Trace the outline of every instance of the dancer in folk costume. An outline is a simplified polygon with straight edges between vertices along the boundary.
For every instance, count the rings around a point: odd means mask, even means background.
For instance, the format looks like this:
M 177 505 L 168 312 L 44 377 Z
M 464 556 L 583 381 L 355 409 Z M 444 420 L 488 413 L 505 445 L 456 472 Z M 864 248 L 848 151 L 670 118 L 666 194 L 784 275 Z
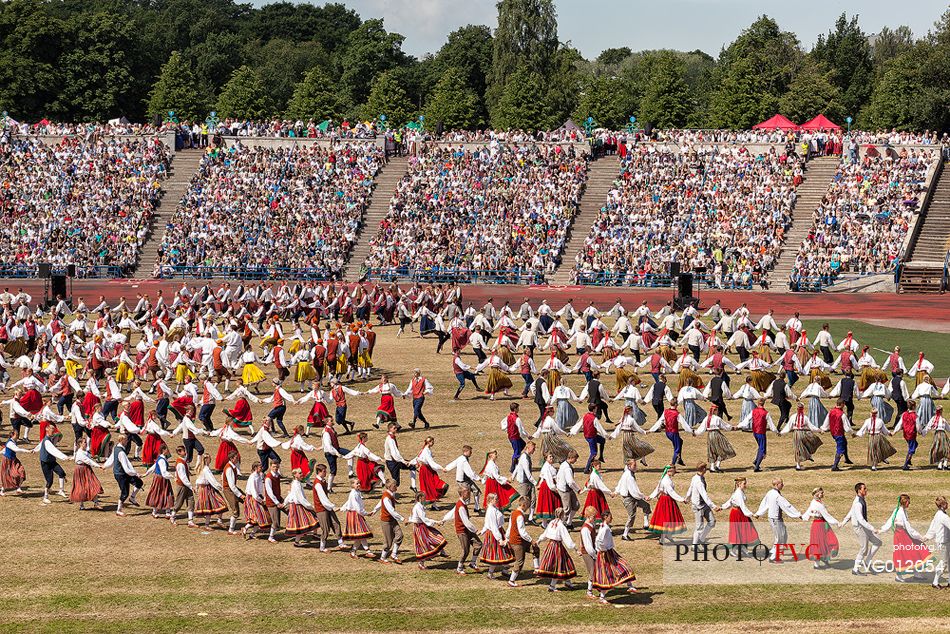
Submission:
M 427 502 L 433 505 L 444 496 L 448 489 L 448 485 L 438 475 L 438 471 L 445 471 L 445 467 L 438 464 L 434 459 L 432 451 L 436 440 L 431 436 L 427 436 L 424 440 L 423 446 L 418 456 L 409 463 L 416 465 L 418 472 L 418 480 L 419 490 L 425 494 Z
M 924 542 L 923 536 L 910 524 L 907 514 L 911 500 L 910 496 L 906 494 L 900 494 L 897 505 L 888 519 L 878 532 L 883 533 L 894 529 L 892 561 L 896 576 L 895 580 L 899 582 L 907 581 L 926 569 L 926 562 L 933 558 L 931 553 Z
M 568 588 L 572 587 L 570 580 L 577 575 L 574 563 L 568 551 L 575 549 L 575 545 L 564 522 L 565 512 L 562 508 L 555 508 L 554 517 L 547 525 L 539 540 L 539 548 L 542 541 L 547 541 L 534 573 L 537 577 L 550 580 L 549 592 L 558 592 L 557 584 L 560 581 L 564 581 Z
M 718 409 L 717 405 L 711 405 L 709 413 L 699 424 L 693 432 L 694 437 L 707 432 L 707 460 L 711 472 L 721 471 L 721 462 L 736 457 L 736 452 L 724 434 L 724 432 L 732 430 L 732 426 L 725 422 L 718 414 Z
M 245 493 L 243 499 L 245 525 L 242 530 L 245 540 L 254 538 L 258 530 L 268 530 L 271 525 L 271 517 L 266 505 L 264 476 L 260 462 L 255 462 L 252 466 L 245 487 Z
M 222 488 L 211 470 L 211 457 L 206 455 L 201 458 L 201 470 L 196 480 L 195 499 L 195 516 L 204 517 L 206 530 L 210 529 L 210 523 L 212 516 L 217 516 L 217 525 L 223 526 L 222 514 L 228 509 L 222 493 Z
M 934 432 L 930 456 L 930 463 L 936 465 L 938 470 L 944 470 L 948 469 L 948 461 L 950 461 L 950 437 L 947 436 L 950 431 L 950 424 L 943 416 L 943 407 L 941 405 L 936 407 L 936 412 L 932 419 L 926 423 L 922 433 L 925 434 L 931 430 Z
M 922 350 L 919 354 L 918 358 L 907 373 L 909 375 L 913 375 L 915 378 L 915 385 L 919 386 L 926 381 L 932 382 L 932 374 L 934 370 L 934 365 L 928 360 L 924 359 L 924 353 Z
M 764 393 L 772 384 L 775 381 L 776 375 L 770 371 L 772 364 L 761 359 L 757 351 L 753 351 L 751 356 L 748 360 L 736 365 L 739 370 L 749 369 L 752 380 L 752 386 L 758 391 Z
M 933 380 L 930 376 L 926 376 L 916 387 L 910 398 L 917 403 L 916 410 L 917 418 L 921 425 L 925 425 L 934 415 L 936 411 L 934 400 L 938 398 L 938 389 L 933 385 Z
M 512 369 L 504 362 L 499 354 L 492 352 L 490 356 L 476 366 L 475 373 L 477 374 L 487 369 L 487 380 L 485 393 L 490 395 L 490 400 L 494 400 L 495 396 L 498 392 L 503 392 L 505 396 L 509 396 L 509 391 L 513 386 L 512 382 L 508 374 Z
M 627 586 L 627 593 L 634 594 L 638 590 L 632 585 L 636 578 L 633 570 L 626 561 L 615 551 L 611 525 L 612 519 L 612 514 L 608 511 L 603 514 L 603 520 L 595 538 L 596 561 L 591 579 L 591 584 L 593 588 L 599 591 L 599 601 L 603 604 L 607 604 L 606 594 L 609 590 L 623 585 Z
M 631 385 L 635 386 L 640 384 L 642 380 L 637 373 L 634 359 L 622 355 L 618 355 L 603 365 L 605 370 L 612 366 L 614 369 L 615 378 L 618 391 L 622 390 Z
M 737 548 L 752 548 L 760 542 L 756 527 L 752 521 L 753 513 L 748 509 L 746 493 L 747 482 L 746 478 L 741 477 L 734 480 L 735 490 L 728 500 L 720 506 L 721 510 L 730 509 L 728 539 L 729 544 Z
M 878 417 L 878 412 L 872 408 L 869 418 L 865 420 L 862 426 L 854 435 L 859 436 L 868 435 L 868 464 L 872 471 L 876 471 L 878 464 L 884 462 L 896 453 L 896 449 L 892 446 L 885 436 L 892 432 L 886 427 L 885 421 Z
M 923 541 L 935 541 L 935 557 L 938 561 L 932 583 L 932 587 L 938 589 L 943 587 L 940 582 L 944 570 L 950 561 L 950 517 L 947 513 L 948 505 L 947 497 L 941 495 L 936 497 L 935 504 L 937 509 Z
M 243 365 L 241 372 L 241 380 L 243 386 L 249 386 L 257 392 L 259 384 L 266 380 L 266 375 L 257 364 L 259 360 L 256 354 L 252 349 L 248 348 L 241 356 L 241 361 Z
M 646 466 L 645 457 L 655 451 L 654 447 L 637 436 L 637 434 L 646 435 L 647 431 L 641 426 L 645 416 L 641 410 L 635 406 L 627 405 L 619 423 L 610 435 L 610 439 L 621 438 L 622 452 L 625 463 L 631 460 L 638 460 Z
M 558 470 L 554 464 L 556 456 L 552 453 L 547 453 L 545 457 L 545 461 L 542 465 L 540 472 L 540 483 L 538 490 L 534 518 L 545 526 L 554 516 L 555 509 L 561 507 L 560 498 L 558 494 L 556 482 Z
M 175 473 L 169 468 L 168 460 L 170 452 L 166 444 L 162 443 L 154 462 L 146 471 L 145 475 L 154 474 L 146 500 L 146 505 L 152 508 L 152 518 L 170 517 L 175 502 L 171 484 L 175 477 Z
M 142 430 L 145 437 L 143 444 L 141 456 L 142 460 L 142 464 L 148 467 L 152 466 L 160 454 L 161 447 L 165 445 L 164 438 L 170 436 L 170 433 L 164 430 L 159 423 L 156 413 L 154 411 L 149 413 L 148 417 Z
M 803 368 L 803 372 L 808 375 L 810 382 L 819 384 L 825 390 L 832 390 L 832 382 L 830 376 L 832 366 L 824 361 L 819 355 L 818 351 L 814 351 L 804 364 Z
M 739 421 L 742 421 L 749 417 L 756 406 L 757 401 L 762 398 L 762 394 L 753 386 L 753 380 L 751 376 L 746 376 L 744 385 L 733 393 L 733 399 L 741 399 L 742 401 Z
M 351 451 L 339 457 L 350 463 L 355 459 L 355 473 L 361 492 L 367 492 L 372 491 L 375 485 L 383 481 L 383 470 L 384 460 L 369 450 L 366 444 L 368 436 L 364 431 L 357 434 L 357 445 Z M 324 442 L 325 453 L 327 448 Z
M 676 403 L 671 403 L 670 407 L 664 410 L 656 422 L 651 428 L 647 430 L 650 433 L 655 432 L 663 428 L 667 437 L 671 441 L 673 448 L 673 455 L 670 463 L 685 466 L 682 456 L 682 452 L 683 442 L 680 433 L 681 428 L 685 432 L 692 434 L 693 430 L 686 422 L 684 416 L 678 411 Z
M 352 548 L 350 555 L 353 559 L 357 558 L 357 547 L 362 547 L 365 556 L 370 559 L 376 558 L 369 547 L 369 539 L 373 535 L 365 518 L 372 514 L 366 511 L 360 487 L 360 482 L 354 478 L 351 483 L 351 489 L 347 500 L 341 508 L 345 513 L 345 522 L 343 532 L 343 541 L 351 543 Z
M 488 565 L 488 579 L 494 579 L 496 570 L 514 561 L 514 556 L 508 545 L 508 541 L 504 534 L 504 516 L 497 506 L 497 496 L 493 494 L 485 497 L 485 514 L 483 526 L 480 532 L 483 542 L 479 561 Z
M 422 491 L 415 495 L 415 503 L 407 522 L 413 525 L 413 538 L 415 554 L 419 569 L 426 569 L 425 562 L 443 553 L 446 546 L 446 541 L 440 531 L 434 527 L 443 525 L 445 520 L 437 521 L 428 518 L 425 509 L 425 495 Z
M 284 501 L 288 517 L 285 532 L 289 536 L 294 537 L 294 547 L 301 547 L 303 536 L 310 534 L 317 528 L 318 523 L 316 513 L 313 506 L 306 497 L 303 486 L 304 476 L 300 468 L 294 468 L 291 472 L 290 490 Z
M 227 400 L 236 400 L 235 404 L 233 408 L 224 410 L 227 418 L 232 424 L 238 428 L 247 428 L 252 435 L 254 433 L 253 424 L 253 416 L 250 405 L 251 402 L 258 404 L 262 402 L 260 398 L 249 392 L 245 386 L 242 379 L 238 379 L 238 385 L 236 389 L 224 399 Z
M 586 517 L 586 511 L 589 507 L 594 509 L 596 518 L 601 518 L 605 512 L 609 512 L 609 508 L 606 497 L 608 495 L 614 497 L 612 490 L 605 484 L 599 472 L 602 463 L 598 459 L 592 462 L 592 468 L 585 487 L 580 493 L 587 493 L 583 507 L 583 512 Z
M 291 469 L 301 471 L 301 481 L 308 482 L 311 476 L 315 459 L 308 458 L 305 452 L 310 451 L 315 451 L 315 447 L 307 443 L 304 439 L 304 425 L 297 425 L 294 429 L 291 439 L 285 442 L 281 445 L 284 450 L 290 450 L 291 464 Z
M 79 510 L 84 510 L 84 503 L 93 502 L 96 509 L 101 509 L 99 497 L 103 492 L 102 486 L 93 469 L 100 469 L 104 468 L 94 460 L 88 450 L 88 439 L 80 438 L 79 443 L 74 455 L 76 466 L 74 471 L 72 488 L 69 498 L 72 503 L 79 503 Z
M 502 476 L 496 462 L 498 451 L 493 449 L 486 453 L 485 464 L 479 474 L 483 478 L 484 484 L 484 493 L 486 496 L 491 493 L 495 493 L 498 498 L 498 505 L 501 510 L 505 511 L 509 509 L 513 503 L 519 498 L 519 494 L 508 481 L 508 479 Z
M 814 559 L 814 569 L 820 569 L 822 564 L 826 567 L 830 566 L 830 560 L 838 555 L 839 547 L 839 542 L 832 528 L 841 524 L 829 513 L 824 503 L 824 491 L 820 486 L 812 490 L 813 499 L 801 518 L 804 521 L 812 520 L 810 532 L 810 539 L 811 551 L 807 557 Z
M 680 388 L 677 395 L 677 401 L 683 409 L 683 417 L 688 427 L 692 430 L 701 423 L 706 417 L 708 413 L 696 402 L 700 400 L 706 400 L 701 391 L 694 387 L 686 385 Z
M 376 420 L 373 425 L 375 429 L 380 429 L 380 426 L 390 422 L 398 424 L 397 416 L 395 408 L 395 398 L 401 397 L 402 393 L 394 384 L 390 382 L 387 374 L 383 374 L 379 384 L 367 391 L 366 394 L 372 394 L 376 393 L 380 394 L 380 404 L 376 412 Z
M 235 424 L 227 421 L 223 426 L 216 430 L 209 432 L 208 435 L 214 437 L 218 437 L 220 441 L 212 469 L 216 472 L 222 472 L 232 452 L 239 452 L 236 443 L 249 445 L 253 442 L 241 436 L 232 426 Z
M 780 432 L 780 436 L 793 432 L 793 451 L 795 459 L 796 470 L 802 470 L 804 461 L 813 461 L 813 455 L 821 445 L 822 441 L 816 434 L 821 432 L 820 428 L 812 423 L 804 408 L 804 403 L 799 402 L 796 413 L 789 420 Z
M 240 516 L 240 510 L 243 505 L 243 499 L 245 494 L 240 490 L 237 479 L 241 475 L 240 470 L 240 454 L 236 451 L 232 451 L 228 457 L 228 461 L 225 466 L 222 473 L 222 493 L 228 509 L 229 517 L 228 535 L 237 535 L 236 524 Z
M 326 545 L 332 531 L 338 542 L 338 547 L 341 551 L 346 549 L 342 536 L 342 526 L 336 513 L 337 507 L 329 498 L 329 487 L 327 483 L 328 469 L 326 465 L 320 464 L 315 466 L 315 476 L 313 482 L 313 506 L 316 513 L 320 529 L 320 552 L 324 553 L 329 552 Z
M 676 464 L 671 464 L 664 468 L 657 486 L 647 499 L 652 500 L 657 499 L 648 530 L 660 537 L 660 544 L 664 543 L 664 538 L 672 544 L 672 536 L 685 532 L 686 526 L 678 504 L 686 502 L 685 498 L 676 493 L 672 477 L 676 474 Z
M 560 437 L 566 435 L 566 431 L 559 425 L 553 417 L 553 406 L 546 406 L 545 415 L 532 437 L 536 439 L 541 438 L 540 442 L 542 455 L 554 455 L 557 462 L 562 462 L 571 450 L 570 445 Z

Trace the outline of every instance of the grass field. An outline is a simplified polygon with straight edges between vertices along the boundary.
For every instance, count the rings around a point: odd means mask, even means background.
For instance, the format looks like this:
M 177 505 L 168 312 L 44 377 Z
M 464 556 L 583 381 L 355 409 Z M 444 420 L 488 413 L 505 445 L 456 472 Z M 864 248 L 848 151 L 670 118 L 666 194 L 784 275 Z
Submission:
M 0 530 L 4 536 L 4 592 L 0 606 L 5 631 L 384 631 L 594 631 L 645 626 L 656 632 L 677 631 L 797 630 L 803 632 L 834 629 L 861 631 L 888 629 L 935 631 L 948 629 L 946 594 L 918 584 L 828 585 L 708 585 L 699 577 L 694 585 L 663 585 L 658 544 L 641 530 L 633 542 L 616 542 L 637 572 L 640 595 L 618 597 L 614 606 L 604 607 L 585 600 L 583 589 L 552 594 L 530 579 L 518 590 L 476 574 L 460 578 L 453 573 L 458 544 L 450 538 L 449 558 L 424 572 L 412 565 L 386 566 L 337 553 L 321 554 L 314 548 L 294 549 L 287 543 L 246 542 L 221 530 L 206 532 L 151 519 L 148 509 L 134 509 L 123 519 L 110 512 L 82 511 L 57 497 L 50 506 L 41 505 L 41 473 L 33 455 L 25 460 L 30 488 L 25 496 L 0 498 Z M 803 472 L 794 472 L 790 437 L 772 436 L 764 473 L 751 473 L 754 442 L 749 434 L 730 434 L 739 456 L 726 464 L 727 473 L 706 476 L 713 500 L 723 502 L 733 490 L 733 478 L 742 473 L 749 478 L 748 499 L 754 510 L 773 477 L 784 476 L 788 500 L 804 511 L 814 486 L 824 486 L 828 508 L 839 520 L 848 510 L 855 480 L 869 483 L 871 522 L 880 526 L 889 515 L 900 492 L 914 496 L 909 518 L 920 531 L 927 530 L 936 494 L 950 494 L 950 475 L 928 468 L 908 473 L 898 469 L 904 441 L 892 439 L 899 452 L 889 468 L 873 473 L 863 466 L 865 440 L 851 440 L 855 468 L 843 473 L 829 473 L 834 444 L 827 436 L 814 465 Z M 456 456 L 463 442 L 474 446 L 473 466 L 479 470 L 486 450 L 498 447 L 503 470 L 511 451 L 498 424 L 509 408 L 506 398 L 493 402 L 467 388 L 460 403 L 450 400 L 456 383 L 450 372 L 451 354 L 435 355 L 435 341 L 409 333 L 396 340 L 393 328 L 380 328 L 374 362 L 404 388 L 413 367 L 420 367 L 437 391 L 425 407 L 436 437 L 435 458 L 444 465 Z M 831 329 L 837 341 L 849 327 L 860 342 L 887 349 L 900 342 L 908 366 L 921 348 L 936 365 L 940 383 L 950 368 L 949 336 L 834 321 Z M 370 433 L 370 448 L 382 454 L 382 434 L 370 428 L 377 397 L 352 397 L 349 417 Z M 642 489 L 652 490 L 671 449 L 661 433 L 646 437 L 657 449 L 639 478 Z M 612 487 L 617 481 L 622 455 L 618 442 L 609 442 L 605 480 Z M 690 466 L 705 458 L 705 437 L 685 439 L 685 459 Z M 399 443 L 405 455 L 416 453 L 426 432 L 418 430 L 404 432 Z M 109 509 L 118 490 L 109 472 L 100 472 Z M 290 406 L 287 427 L 304 420 L 308 406 Z M 396 401 L 401 421 L 412 415 L 410 401 Z M 252 448 L 241 446 L 245 468 L 256 458 Z M 925 465 L 930 436 L 923 440 L 917 465 Z M 684 494 L 690 473 L 676 476 L 677 489 Z M 411 531 L 407 530 L 402 555 L 411 553 Z M 758 520 L 760 535 L 769 540 L 768 523 Z M 869 407 L 862 401 L 855 418 L 863 421 Z M 570 377 L 569 382 L 579 392 L 583 377 Z M 333 499 L 342 504 L 346 488 L 339 488 Z M 409 514 L 408 496 L 404 494 L 399 508 Z M 620 417 L 620 403 L 611 406 L 612 417 Z M 571 442 L 585 456 L 582 438 Z M 623 518 L 622 506 L 614 499 L 612 507 Z M 217 442 L 202 438 L 209 453 Z M 821 322 L 808 322 L 813 337 Z M 886 553 L 890 552 L 890 535 L 883 535 Z M 267 410 L 255 405 L 258 421 Z M 67 426 L 65 446 L 71 446 L 71 432 Z M 215 423 L 224 419 L 219 404 Z M 526 414 L 535 409 L 525 400 Z

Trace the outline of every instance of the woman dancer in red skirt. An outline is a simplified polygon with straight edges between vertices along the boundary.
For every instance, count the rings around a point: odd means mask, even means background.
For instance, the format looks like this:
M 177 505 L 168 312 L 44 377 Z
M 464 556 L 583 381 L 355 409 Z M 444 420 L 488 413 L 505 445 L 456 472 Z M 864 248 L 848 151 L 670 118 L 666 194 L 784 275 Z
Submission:
M 812 490 L 813 499 L 808 508 L 802 515 L 802 521 L 813 520 L 810 531 L 810 552 L 806 555 L 814 561 L 814 568 L 819 569 L 823 563 L 826 568 L 831 559 L 837 555 L 839 547 L 839 542 L 831 527 L 840 525 L 838 521 L 831 516 L 823 502 L 824 492 L 820 486 Z
M 143 444 L 141 457 L 143 465 L 147 467 L 151 467 L 161 453 L 161 448 L 166 445 L 163 438 L 171 435 L 162 428 L 155 412 L 154 411 L 149 414 L 142 432 L 145 437 Z
M 387 374 L 382 374 L 380 383 L 366 392 L 366 394 L 380 393 L 380 404 L 376 413 L 376 421 L 373 426 L 378 429 L 390 422 L 398 423 L 395 407 L 395 398 L 403 395 L 396 386 L 390 382 Z
M 426 500 L 435 509 L 435 503 L 444 496 L 448 489 L 448 485 L 438 475 L 438 471 L 445 471 L 444 467 L 435 462 L 432 451 L 436 440 L 431 436 L 426 436 L 420 454 L 411 462 L 417 464 L 419 491 L 425 494 Z
M 82 437 L 79 442 L 74 458 L 76 464 L 70 499 L 71 503 L 79 503 L 79 510 L 85 510 L 84 506 L 85 502 L 93 502 L 96 509 L 101 509 L 98 498 L 104 492 L 101 484 L 93 470 L 103 468 L 92 457 L 88 450 L 88 438 Z
M 498 507 L 504 511 L 509 509 L 511 505 L 519 496 L 515 489 L 508 483 L 508 479 L 502 476 L 496 462 L 498 451 L 493 449 L 486 454 L 486 461 L 480 473 L 484 479 L 484 492 L 486 496 L 494 492 L 498 498 Z
M 163 443 L 159 448 L 156 458 L 145 474 L 153 473 L 152 482 L 146 500 L 146 505 L 152 508 L 152 518 L 158 518 L 169 517 L 174 506 L 174 496 L 171 484 L 175 476 L 174 472 L 169 469 L 168 460 L 170 453 L 168 446 Z
M 723 510 L 730 508 L 728 542 L 737 548 L 751 548 L 758 544 L 760 540 L 757 530 L 752 521 L 753 513 L 748 509 L 746 494 L 747 481 L 745 477 L 735 478 L 735 489 L 732 495 L 722 506 Z
M 302 481 L 306 482 L 310 477 L 312 473 L 312 466 L 315 460 L 307 458 L 306 451 L 314 451 L 316 448 L 309 444 L 303 439 L 304 433 L 304 425 L 298 425 L 293 429 L 293 434 L 290 440 L 283 443 L 282 448 L 286 450 L 290 449 L 291 466 L 292 470 L 300 470 Z
M 211 469 L 211 458 L 207 454 L 201 457 L 202 469 L 196 480 L 195 505 L 194 516 L 205 518 L 205 528 L 210 530 L 210 521 L 212 516 L 218 516 L 217 522 L 219 526 L 223 526 L 222 514 L 226 511 L 227 506 L 223 497 L 221 484 L 216 479 Z
M 485 497 L 485 514 L 483 526 L 481 532 L 483 543 L 480 555 L 480 561 L 488 565 L 488 578 L 493 580 L 497 569 L 513 562 L 515 558 L 504 535 L 504 516 L 498 508 L 498 498 L 496 494 L 490 494 Z
M 383 459 L 369 450 L 366 444 L 368 436 L 365 432 L 358 432 L 357 437 L 357 445 L 348 453 L 340 457 L 341 460 L 348 461 L 356 459 L 355 468 L 356 477 L 361 492 L 371 492 L 376 484 L 382 482 Z
M 540 471 L 540 483 L 538 487 L 537 499 L 534 518 L 541 522 L 542 526 L 546 527 L 548 522 L 555 517 L 555 510 L 561 506 L 560 498 L 557 493 L 556 484 L 557 469 L 554 465 L 555 457 L 553 453 L 545 455 L 545 461 Z
M 305 435 L 309 436 L 311 427 L 324 428 L 326 421 L 331 417 L 326 404 L 334 402 L 329 392 L 323 391 L 319 383 L 314 381 L 313 389 L 297 402 L 302 403 L 308 400 L 312 399 L 314 403 L 308 415 L 307 420 Z
M 16 493 L 22 493 L 22 484 L 26 479 L 26 472 L 16 453 L 32 453 L 31 450 L 23 449 L 18 446 L 16 442 L 18 435 L 16 430 L 12 430 L 4 447 L 2 459 L 0 459 L 0 496 L 5 495 L 5 490 L 10 489 L 14 489 Z
M 603 514 L 603 521 L 595 539 L 596 560 L 593 574 L 591 578 L 592 587 L 599 591 L 599 601 L 603 604 L 608 603 L 606 596 L 607 591 L 622 585 L 626 585 L 628 594 L 638 592 L 632 584 L 636 577 L 632 569 L 622 557 L 615 551 L 611 525 L 612 516 L 609 510 Z
M 237 432 L 233 427 L 234 423 L 226 421 L 222 427 L 207 434 L 210 436 L 217 436 L 220 441 L 215 457 L 213 468 L 214 472 L 222 472 L 227 464 L 228 458 L 232 452 L 240 453 L 235 443 L 246 444 L 251 444 L 250 440 L 246 439 Z
M 672 478 L 677 473 L 675 465 L 668 465 L 664 470 L 657 486 L 648 499 L 658 499 L 648 527 L 649 531 L 659 536 L 661 545 L 665 541 L 672 543 L 672 536 L 686 531 L 686 526 L 678 504 L 687 501 L 683 497 L 676 493 Z
M 242 380 L 238 378 L 238 386 L 231 394 L 226 397 L 226 400 L 236 400 L 234 407 L 229 410 L 225 410 L 226 415 L 233 425 L 239 428 L 248 428 L 251 434 L 254 434 L 253 425 L 253 416 L 249 402 L 261 403 L 261 399 L 249 392 L 244 385 Z
M 613 492 L 603 481 L 599 473 L 599 469 L 602 463 L 598 460 L 594 460 L 591 464 L 592 469 L 584 490 L 587 492 L 582 512 L 591 507 L 595 509 L 595 517 L 601 518 L 605 512 L 609 512 L 609 507 L 606 499 L 606 495 L 614 496 Z
M 897 506 L 886 523 L 880 529 L 881 533 L 894 529 L 892 561 L 895 569 L 896 581 L 903 582 L 926 570 L 925 562 L 931 558 L 931 553 L 924 542 L 923 537 L 910 523 L 907 514 L 910 504 L 910 496 L 906 494 L 900 494 Z
M 442 534 L 435 527 L 444 524 L 444 521 L 436 521 L 428 518 L 425 509 L 425 494 L 419 491 L 415 498 L 415 503 L 407 522 L 413 524 L 413 537 L 416 560 L 420 569 L 426 569 L 425 561 L 442 554 L 446 546 L 446 541 Z
M 564 523 L 565 512 L 559 506 L 555 511 L 555 517 L 549 523 L 539 539 L 539 543 L 544 540 L 548 541 L 539 560 L 539 567 L 535 569 L 535 576 L 542 578 L 550 579 L 549 592 L 558 592 L 557 581 L 564 581 L 566 586 L 569 590 L 572 586 L 569 580 L 576 576 L 576 568 L 569 554 L 575 547 L 568 530 Z

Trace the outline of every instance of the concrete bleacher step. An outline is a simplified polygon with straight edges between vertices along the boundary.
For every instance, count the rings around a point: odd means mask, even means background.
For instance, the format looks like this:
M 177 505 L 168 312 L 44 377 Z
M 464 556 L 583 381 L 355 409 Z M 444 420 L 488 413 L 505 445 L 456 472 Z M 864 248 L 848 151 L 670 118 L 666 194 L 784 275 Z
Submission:
M 935 176 L 938 180 L 933 189 L 931 197 L 925 201 L 918 222 L 922 223 L 915 241 L 908 248 L 910 255 L 906 264 L 902 267 L 898 288 L 900 293 L 932 293 L 943 292 L 943 267 L 950 244 L 950 178 L 946 165 L 942 165 Z
M 375 183 L 370 202 L 363 219 L 355 245 L 350 254 L 343 276 L 346 281 L 354 282 L 359 280 L 362 267 L 371 250 L 370 241 L 377 236 L 380 224 L 388 214 L 390 202 L 397 187 L 408 172 L 408 158 L 403 156 L 392 156 L 375 177 Z
M 154 268 L 158 260 L 158 254 L 165 232 L 166 225 L 173 215 L 181 199 L 188 189 L 204 154 L 202 149 L 187 149 L 176 152 L 171 163 L 169 177 L 164 183 L 162 189 L 162 198 L 151 223 L 149 234 L 140 250 L 138 262 L 135 273 L 135 278 L 144 279 L 153 277 Z
M 560 266 L 548 280 L 551 285 L 569 285 L 576 258 L 581 251 L 593 225 L 606 202 L 608 193 L 613 187 L 619 175 L 620 164 L 618 156 L 601 157 L 592 161 L 589 166 L 586 186 L 580 202 L 579 212 L 575 217 L 569 230 Z

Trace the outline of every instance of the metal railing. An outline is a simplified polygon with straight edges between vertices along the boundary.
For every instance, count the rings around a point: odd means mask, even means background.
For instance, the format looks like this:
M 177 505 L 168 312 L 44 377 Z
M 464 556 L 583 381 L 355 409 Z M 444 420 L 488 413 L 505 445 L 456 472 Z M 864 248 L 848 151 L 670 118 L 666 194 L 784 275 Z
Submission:
M 545 284 L 544 274 L 540 272 L 517 269 L 477 269 L 443 268 L 373 267 L 366 270 L 365 276 L 366 280 L 387 282 L 402 281 L 414 281 L 428 283 L 504 284 L 522 285 L 527 284 Z
M 220 266 L 164 266 L 159 270 L 158 277 L 165 279 L 182 278 L 256 280 L 286 280 L 327 281 L 340 279 L 340 272 L 323 267 L 296 268 L 288 267 L 242 267 Z
M 75 271 L 75 279 L 111 279 L 129 277 L 129 271 L 124 267 L 109 265 L 77 265 Z M 38 278 L 38 265 L 13 265 L 0 265 L 0 278 L 23 279 Z M 51 267 L 51 272 L 55 275 L 67 275 L 67 268 L 64 264 Z
M 667 273 L 653 273 L 639 274 L 628 271 L 614 272 L 577 272 L 577 284 L 591 286 L 606 286 L 617 287 L 622 286 L 652 288 L 672 288 L 675 284 L 675 278 Z M 728 275 L 724 276 L 722 280 L 717 280 L 715 274 L 710 273 L 694 274 L 694 283 L 700 287 L 725 289 L 746 290 L 751 290 L 758 281 L 754 276 L 750 275 L 743 279 L 736 279 Z

